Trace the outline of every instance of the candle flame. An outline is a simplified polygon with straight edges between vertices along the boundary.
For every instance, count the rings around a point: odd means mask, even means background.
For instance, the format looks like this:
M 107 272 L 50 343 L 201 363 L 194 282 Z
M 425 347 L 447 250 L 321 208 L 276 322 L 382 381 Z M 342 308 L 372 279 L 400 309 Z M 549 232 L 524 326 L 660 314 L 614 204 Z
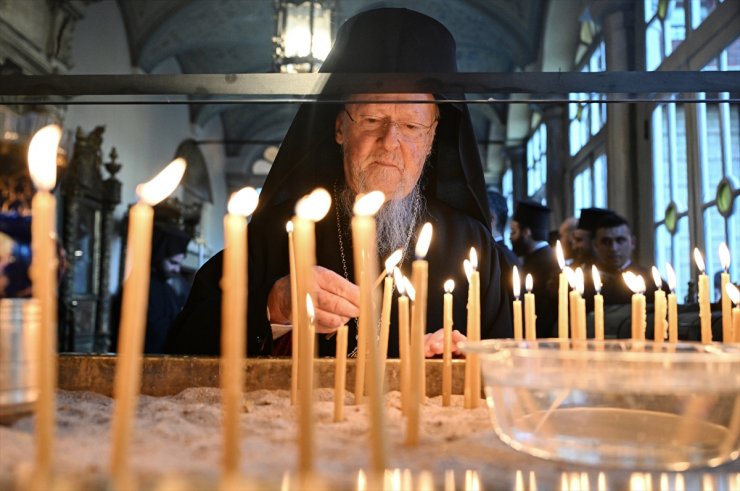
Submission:
M 136 193 L 143 202 L 150 206 L 154 206 L 169 196 L 178 187 L 186 168 L 186 161 L 180 157 L 171 162 L 161 171 L 149 181 L 139 184 L 136 188 Z
M 62 131 L 58 125 L 48 125 L 37 131 L 32 138 L 29 147 L 27 156 L 29 169 L 34 186 L 39 190 L 50 191 L 55 186 L 56 180 L 56 166 L 58 145 L 61 139 Z
M 477 270 L 478 266 L 478 258 L 476 249 L 473 247 L 471 247 L 469 255 L 471 267 L 474 269 L 472 270 Z
M 531 293 L 532 287 L 533 289 L 533 279 L 532 275 L 528 273 L 525 278 L 525 287 L 528 293 Z
M 246 217 L 253 213 L 258 203 L 259 195 L 255 189 L 251 187 L 244 187 L 231 195 L 227 207 L 229 213 Z
M 727 245 L 724 242 L 720 244 L 718 252 L 719 254 L 721 264 L 723 269 L 726 274 L 729 269 L 731 256 Z
M 387 275 L 391 275 L 394 269 L 399 263 L 402 257 L 403 253 L 402 249 L 398 249 L 391 254 L 385 261 L 385 267 Z
M 624 281 L 629 289 L 634 293 L 638 293 L 637 283 L 636 276 L 633 272 L 627 271 L 622 274 Z
M 454 289 L 455 285 L 455 283 L 453 279 L 447 279 L 443 285 L 445 293 L 452 293 Z
M 412 302 L 415 301 L 415 294 L 416 292 L 414 287 L 410 280 L 406 277 L 404 275 L 404 280 L 405 290 L 407 295 Z
M 373 191 L 365 194 L 361 194 L 357 196 L 354 204 L 353 211 L 356 216 L 374 216 L 385 201 L 385 195 L 380 191 Z
M 398 267 L 394 267 L 393 270 L 394 281 L 400 295 L 405 295 L 405 284 L 403 275 Z
M 669 288 L 673 293 L 675 290 L 677 281 L 675 272 L 671 264 L 666 262 L 665 266 L 666 266 L 667 281 Z
M 657 288 L 660 289 L 662 288 L 662 279 L 659 271 L 657 267 L 656 266 L 652 266 L 652 273 L 653 279 Z
M 517 266 L 513 266 L 512 270 L 513 288 L 513 292 L 515 299 L 519 298 L 521 291 L 520 278 Z
M 357 487 L 356 490 L 359 491 L 367 491 L 367 478 L 365 474 L 364 470 L 360 469 L 358 473 L 357 483 Z
M 701 253 L 698 249 L 699 248 L 694 248 L 693 255 L 694 255 L 694 259 L 698 269 L 699 269 L 702 274 L 705 272 L 705 265 L 702 254 Z
M 578 267 L 575 272 L 575 280 L 576 288 L 579 294 L 583 296 L 585 288 L 584 274 L 582 268 Z
M 469 283 L 471 280 L 472 275 L 473 271 L 473 268 L 468 259 L 463 260 L 463 267 L 466 277 Z
M 293 227 L 294 229 L 293 223 L 292 221 L 288 221 L 286 224 L 286 232 L 289 233 L 289 234 L 293 232 Z
M 592 265 L 592 275 L 594 286 L 596 293 L 600 293 L 601 292 L 602 284 L 599 271 L 595 265 Z
M 563 250 L 560 242 L 559 239 L 556 243 L 556 253 L 557 261 L 561 270 L 565 267 L 565 262 Z
M 576 288 L 576 279 L 575 272 L 571 267 L 567 266 L 563 268 L 563 272 L 565 273 L 567 281 L 568 281 L 570 288 L 575 290 Z
M 427 222 L 423 226 L 419 235 L 416 246 L 415 251 L 415 255 L 417 259 L 423 259 L 425 258 L 429 248 L 432 236 L 433 229 L 431 223 Z
M 315 311 L 312 299 L 310 294 L 306 293 L 306 308 L 309 319 L 311 323 L 313 323 L 315 318 Z
M 734 305 L 740 306 L 740 290 L 737 286 L 732 283 L 728 282 L 725 286 L 725 291 Z
M 300 218 L 317 222 L 324 218 L 331 205 L 331 196 L 324 188 L 317 188 L 308 195 L 301 198 L 296 204 L 295 209 L 296 215 Z

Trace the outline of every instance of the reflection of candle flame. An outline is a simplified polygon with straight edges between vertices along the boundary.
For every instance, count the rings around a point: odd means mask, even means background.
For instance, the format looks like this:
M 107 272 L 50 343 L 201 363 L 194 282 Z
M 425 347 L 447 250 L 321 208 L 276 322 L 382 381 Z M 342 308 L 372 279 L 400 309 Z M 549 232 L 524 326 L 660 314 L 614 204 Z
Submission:
M 178 187 L 186 168 L 186 162 L 183 158 L 178 158 L 173 161 L 152 179 L 144 183 L 140 184 L 136 187 L 136 193 L 144 203 L 153 206 L 157 204 L 169 196 Z
M 532 287 L 533 289 L 533 279 L 532 275 L 528 273 L 525 278 L 525 287 L 528 293 L 531 293 Z
M 404 275 L 404 280 L 405 290 L 407 295 L 412 302 L 415 301 L 415 289 L 412 284 L 410 280 L 406 277 Z
M 331 205 L 331 197 L 325 189 L 321 188 L 317 188 L 308 195 L 304 196 L 296 203 L 295 210 L 296 214 L 298 217 L 316 222 L 324 218 Z
M 463 268 L 468 282 L 470 282 L 472 276 L 473 270 L 473 268 L 468 259 L 463 260 Z
M 513 266 L 512 270 L 513 282 L 513 292 L 515 299 L 519 298 L 521 292 L 520 277 L 519 275 L 517 266 Z
M 403 253 L 402 249 L 398 249 L 391 254 L 386 260 L 385 263 L 386 274 L 391 275 L 394 269 L 400 261 Z
M 366 491 L 367 489 L 367 479 L 364 470 L 360 469 L 358 473 L 357 484 L 357 491 Z
M 385 195 L 380 191 L 373 191 L 366 194 L 357 195 L 353 209 L 354 214 L 357 216 L 374 216 L 385 201 Z
M 608 489 L 606 476 L 604 472 L 599 472 L 598 476 L 597 477 L 597 491 L 605 491 Z
M 581 296 L 584 294 L 585 288 L 584 276 L 582 268 L 578 267 L 575 272 L 575 288 Z
M 732 283 L 728 282 L 725 286 L 725 290 L 730 299 L 736 306 L 740 305 L 740 290 Z
M 602 286 L 602 284 L 599 271 L 595 265 L 592 265 L 592 276 L 595 289 L 597 293 L 600 293 Z
M 564 255 L 560 241 L 558 240 L 556 244 L 556 254 L 558 263 L 561 270 L 565 267 L 565 262 Z
M 310 323 L 313 323 L 315 319 L 315 311 L 312 299 L 311 298 L 310 294 L 306 294 L 306 307 Z
M 58 125 L 49 125 L 42 128 L 35 133 L 31 140 L 28 151 L 28 163 L 29 169 L 34 186 L 39 190 L 50 191 L 54 186 L 56 182 L 56 165 L 58 145 L 61 139 L 62 131 Z
M 245 187 L 231 195 L 227 207 L 229 213 L 232 214 L 244 216 L 250 216 L 255 209 L 258 203 L 258 199 L 259 195 L 255 189 L 251 187 Z
M 394 267 L 393 270 L 394 281 L 400 295 L 405 295 L 405 284 L 403 275 L 398 267 Z
M 480 491 L 481 486 L 480 485 L 480 479 L 477 471 L 468 469 L 465 473 L 465 484 L 464 489 L 467 491 Z
M 471 247 L 469 256 L 470 260 L 471 268 L 472 266 L 473 270 L 477 270 L 478 264 L 478 259 L 476 249 L 473 247 Z
M 652 274 L 655 284 L 658 289 L 662 289 L 662 279 L 659 271 L 656 266 L 652 266 Z
M 675 290 L 676 284 L 676 277 L 675 272 L 670 263 L 666 263 L 666 268 L 667 280 L 669 288 L 672 292 L 676 291 Z
M 724 272 L 728 272 L 730 265 L 730 253 L 727 245 L 724 242 L 719 245 L 719 255 L 721 264 Z
M 422 228 L 416 245 L 415 252 L 417 259 L 423 259 L 426 255 L 428 251 L 430 244 L 432 236 L 432 231 L 433 231 L 431 223 L 427 222 Z
M 694 259 L 698 269 L 699 269 L 702 274 L 705 272 L 705 264 L 702 255 L 698 249 L 699 248 L 694 248 L 693 255 L 694 255 Z
M 288 221 L 286 224 L 286 232 L 288 233 L 292 233 L 293 231 L 293 223 L 292 221 Z
M 445 281 L 444 285 L 444 289 L 445 293 L 452 293 L 454 289 L 455 285 L 455 284 L 454 280 L 450 279 L 449 279 Z

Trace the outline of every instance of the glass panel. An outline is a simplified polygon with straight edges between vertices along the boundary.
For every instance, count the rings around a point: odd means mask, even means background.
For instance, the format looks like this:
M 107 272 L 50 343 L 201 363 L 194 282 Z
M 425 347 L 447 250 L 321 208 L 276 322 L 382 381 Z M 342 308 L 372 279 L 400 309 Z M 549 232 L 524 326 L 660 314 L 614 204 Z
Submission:
M 660 225 L 656 227 L 655 236 L 655 264 L 665 276 L 665 264 L 669 263 L 674 267 L 671 251 L 672 250 L 671 243 L 671 236 L 665 225 Z
M 666 106 L 662 105 L 655 108 L 652 117 L 652 149 L 654 205 L 654 221 L 658 222 L 663 220 L 665 211 L 671 199 L 670 195 L 669 156 L 669 145 L 667 127 L 664 123 L 667 116 L 667 110 Z
M 666 33 L 665 57 L 669 56 L 675 49 L 686 37 L 686 20 L 683 2 L 671 2 L 668 13 L 668 17 L 666 21 L 667 28 Z
M 663 36 L 662 29 L 662 24 L 656 19 L 647 26 L 646 33 L 646 69 L 649 71 L 655 70 L 660 64 L 663 58 L 662 53 L 662 40 Z
M 593 192 L 594 198 L 594 206 L 599 207 L 606 208 L 607 204 L 607 160 L 606 155 L 602 154 L 594 161 L 594 188 Z
M 729 107 L 729 135 L 730 139 L 729 152 L 729 165 L 726 169 L 726 176 L 731 177 L 736 190 L 740 185 L 740 105 L 734 104 Z
M 720 243 L 726 242 L 725 231 L 725 223 L 723 218 L 719 213 L 716 207 L 713 206 L 708 208 L 704 212 L 704 221 L 705 251 L 703 251 L 706 267 L 706 272 L 709 276 L 711 288 L 711 298 L 715 301 L 717 300 L 716 291 L 720 288 L 715 283 L 719 281 L 719 274 L 722 268 L 719 260 L 718 251 Z
M 688 282 L 692 280 L 691 275 L 691 265 L 693 261 L 690 248 L 688 216 L 684 216 L 679 220 L 676 233 L 673 238 L 673 247 L 672 251 L 673 257 L 673 264 L 677 277 L 677 298 L 684 299 L 688 292 Z
M 706 178 L 706 182 L 702 185 L 703 191 L 703 204 L 715 198 L 717 186 L 722 178 L 723 174 L 722 143 L 720 133 L 720 113 L 718 105 L 714 104 L 708 105 L 701 104 L 697 109 L 705 113 L 704 135 L 700 136 L 699 141 L 706 144 L 704 151 L 705 157 L 702 162 L 703 169 L 701 174 L 703 179 Z
M 734 210 L 732 215 L 727 220 L 727 240 L 728 248 L 734 256 L 731 258 L 730 271 L 730 276 L 736 284 L 740 279 L 740 199 L 736 194 L 734 201 Z
M 693 19 L 696 25 L 691 25 L 694 29 L 706 19 L 717 6 L 720 2 L 720 0 L 693 0 L 692 6 L 692 10 L 698 8 L 698 15 L 694 15 Z
M 658 0 L 644 0 L 644 7 L 645 23 L 649 22 L 656 14 L 658 5 Z
M 669 104 L 669 116 L 668 120 L 670 127 L 669 135 L 671 140 L 671 157 L 670 157 L 672 188 L 672 198 L 676 203 L 679 211 L 685 211 L 688 207 L 687 201 L 689 192 L 687 162 L 687 147 L 686 138 L 685 115 L 683 105 Z

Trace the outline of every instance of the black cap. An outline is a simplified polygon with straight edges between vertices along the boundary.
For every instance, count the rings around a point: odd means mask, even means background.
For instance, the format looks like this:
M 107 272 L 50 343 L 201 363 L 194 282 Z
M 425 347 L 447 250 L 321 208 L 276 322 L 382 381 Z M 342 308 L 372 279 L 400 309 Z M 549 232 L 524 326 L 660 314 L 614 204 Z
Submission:
M 542 232 L 546 238 L 549 227 L 550 208 L 532 200 L 527 200 L 523 201 L 518 201 L 516 207 L 513 217 L 520 225 L 527 227 L 534 231 Z
M 578 229 L 586 230 L 592 233 L 595 233 L 599 223 L 601 220 L 615 213 L 611 210 L 602 208 L 591 207 L 593 208 L 582 208 L 580 216 L 577 226 Z

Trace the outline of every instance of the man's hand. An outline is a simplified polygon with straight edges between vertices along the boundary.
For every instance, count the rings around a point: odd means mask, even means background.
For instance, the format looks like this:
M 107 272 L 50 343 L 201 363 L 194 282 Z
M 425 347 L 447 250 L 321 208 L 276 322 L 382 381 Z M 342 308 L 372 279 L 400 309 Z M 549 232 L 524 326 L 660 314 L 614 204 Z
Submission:
M 316 297 L 316 332 L 321 333 L 331 333 L 336 331 L 339 326 L 347 323 L 350 318 L 359 316 L 359 287 L 329 269 L 319 266 L 314 266 L 314 290 Z M 291 322 L 291 307 L 290 276 L 285 276 L 275 282 L 269 294 L 267 303 L 270 313 L 270 322 L 280 324 L 287 324 Z
M 436 355 L 443 354 L 444 348 L 444 329 L 439 329 L 433 333 L 425 335 L 425 357 L 432 357 Z M 452 330 L 452 354 L 454 355 L 461 354 L 457 346 L 458 343 L 467 339 L 466 336 L 461 333 L 457 330 Z

